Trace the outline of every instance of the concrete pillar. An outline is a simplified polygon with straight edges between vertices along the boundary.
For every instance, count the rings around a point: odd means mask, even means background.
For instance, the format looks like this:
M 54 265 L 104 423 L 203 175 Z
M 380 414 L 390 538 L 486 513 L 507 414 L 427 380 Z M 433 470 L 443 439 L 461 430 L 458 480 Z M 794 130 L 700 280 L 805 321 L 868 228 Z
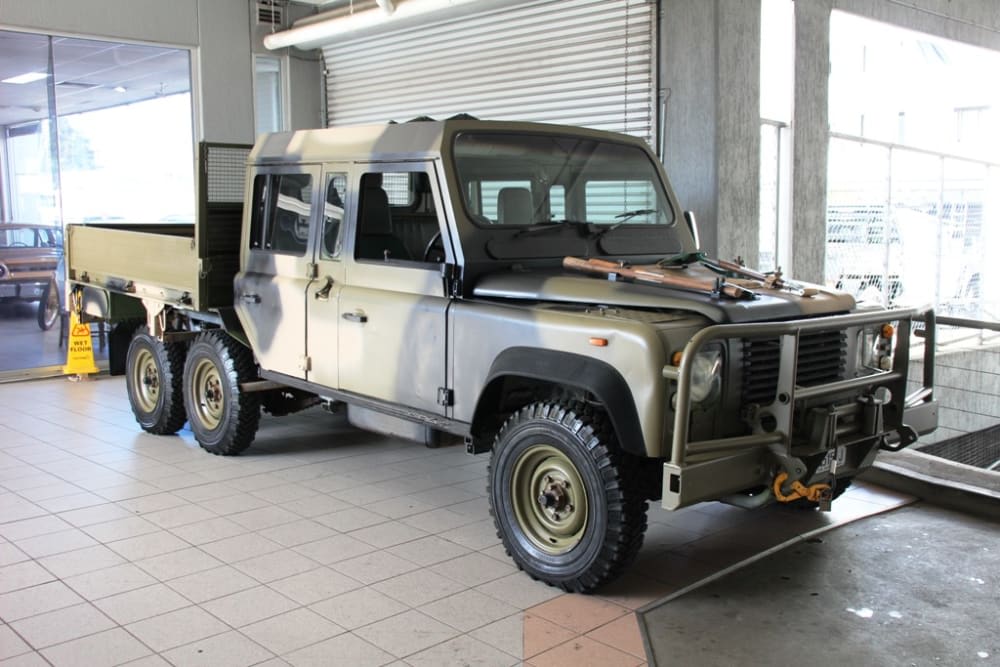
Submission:
M 795 5 L 795 80 L 792 130 L 793 136 L 791 266 L 788 273 L 797 279 L 823 283 L 824 274 L 826 223 L 827 169 L 829 138 L 829 112 L 828 108 L 830 59 L 829 49 L 831 0 L 796 0 Z
M 727 258 L 741 256 L 751 262 L 756 260 L 758 249 L 759 191 L 759 126 L 760 0 L 733 2 L 726 0 L 663 0 L 661 27 L 662 44 L 661 83 L 666 99 L 664 164 L 684 208 L 694 211 L 699 221 L 703 249 L 712 255 Z

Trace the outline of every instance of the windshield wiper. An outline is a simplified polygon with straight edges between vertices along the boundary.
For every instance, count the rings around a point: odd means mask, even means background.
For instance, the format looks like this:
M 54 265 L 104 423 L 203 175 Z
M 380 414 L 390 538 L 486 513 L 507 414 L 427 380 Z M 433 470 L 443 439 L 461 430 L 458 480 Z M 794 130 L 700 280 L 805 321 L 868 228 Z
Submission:
M 563 219 L 561 220 L 549 220 L 536 222 L 526 227 L 524 227 L 514 234 L 514 238 L 536 235 L 542 233 L 560 229 L 567 226 L 590 233 L 596 225 L 585 221 L 569 220 Z
M 619 219 L 623 222 L 627 221 L 634 217 L 641 215 L 646 215 L 658 212 L 656 209 L 636 209 L 638 210 L 627 211 L 622 213 L 615 216 L 616 219 Z

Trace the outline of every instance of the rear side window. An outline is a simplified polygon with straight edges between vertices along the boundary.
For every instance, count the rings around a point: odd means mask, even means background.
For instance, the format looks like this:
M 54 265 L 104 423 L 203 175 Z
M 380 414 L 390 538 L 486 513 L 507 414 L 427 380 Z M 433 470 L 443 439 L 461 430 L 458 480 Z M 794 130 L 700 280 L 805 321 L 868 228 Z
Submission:
M 308 174 L 259 174 L 254 178 L 250 239 L 250 249 L 303 256 L 308 246 L 309 226 L 312 215 L 312 177 Z

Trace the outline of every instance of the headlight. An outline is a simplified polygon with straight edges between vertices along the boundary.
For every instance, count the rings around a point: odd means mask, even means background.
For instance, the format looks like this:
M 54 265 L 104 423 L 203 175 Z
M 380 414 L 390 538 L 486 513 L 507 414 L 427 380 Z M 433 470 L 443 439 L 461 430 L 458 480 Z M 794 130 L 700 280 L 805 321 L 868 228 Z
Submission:
M 866 367 L 883 371 L 891 371 L 893 362 L 893 351 L 895 336 L 895 327 L 889 323 L 867 328 L 859 332 L 857 365 L 858 369 Z
M 721 375 L 723 362 L 721 349 L 715 348 L 710 348 L 701 351 L 694 357 L 691 376 L 690 393 L 691 401 L 695 403 L 701 403 L 717 395 L 721 382 Z

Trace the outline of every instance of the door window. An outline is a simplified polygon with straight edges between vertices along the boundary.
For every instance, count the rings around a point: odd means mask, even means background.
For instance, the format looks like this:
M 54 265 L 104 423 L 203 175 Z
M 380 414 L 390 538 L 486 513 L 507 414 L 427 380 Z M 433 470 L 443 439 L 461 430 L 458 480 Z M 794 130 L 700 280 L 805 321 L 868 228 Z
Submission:
M 328 173 L 326 180 L 326 191 L 324 207 L 324 214 L 323 235 L 321 247 L 321 259 L 332 259 L 340 255 L 341 233 L 344 211 L 344 204 L 343 199 L 345 195 L 347 183 L 347 175 L 343 173 Z
M 362 175 L 360 184 L 357 235 L 355 246 L 355 258 L 360 260 L 432 262 L 443 261 L 443 247 L 438 240 L 440 228 L 429 177 L 426 172 L 407 172 L 383 173 L 371 172 Z
M 309 174 L 260 174 L 255 177 L 254 183 L 250 237 L 250 249 L 304 256 L 308 245 L 309 224 L 311 216 L 312 179 Z

